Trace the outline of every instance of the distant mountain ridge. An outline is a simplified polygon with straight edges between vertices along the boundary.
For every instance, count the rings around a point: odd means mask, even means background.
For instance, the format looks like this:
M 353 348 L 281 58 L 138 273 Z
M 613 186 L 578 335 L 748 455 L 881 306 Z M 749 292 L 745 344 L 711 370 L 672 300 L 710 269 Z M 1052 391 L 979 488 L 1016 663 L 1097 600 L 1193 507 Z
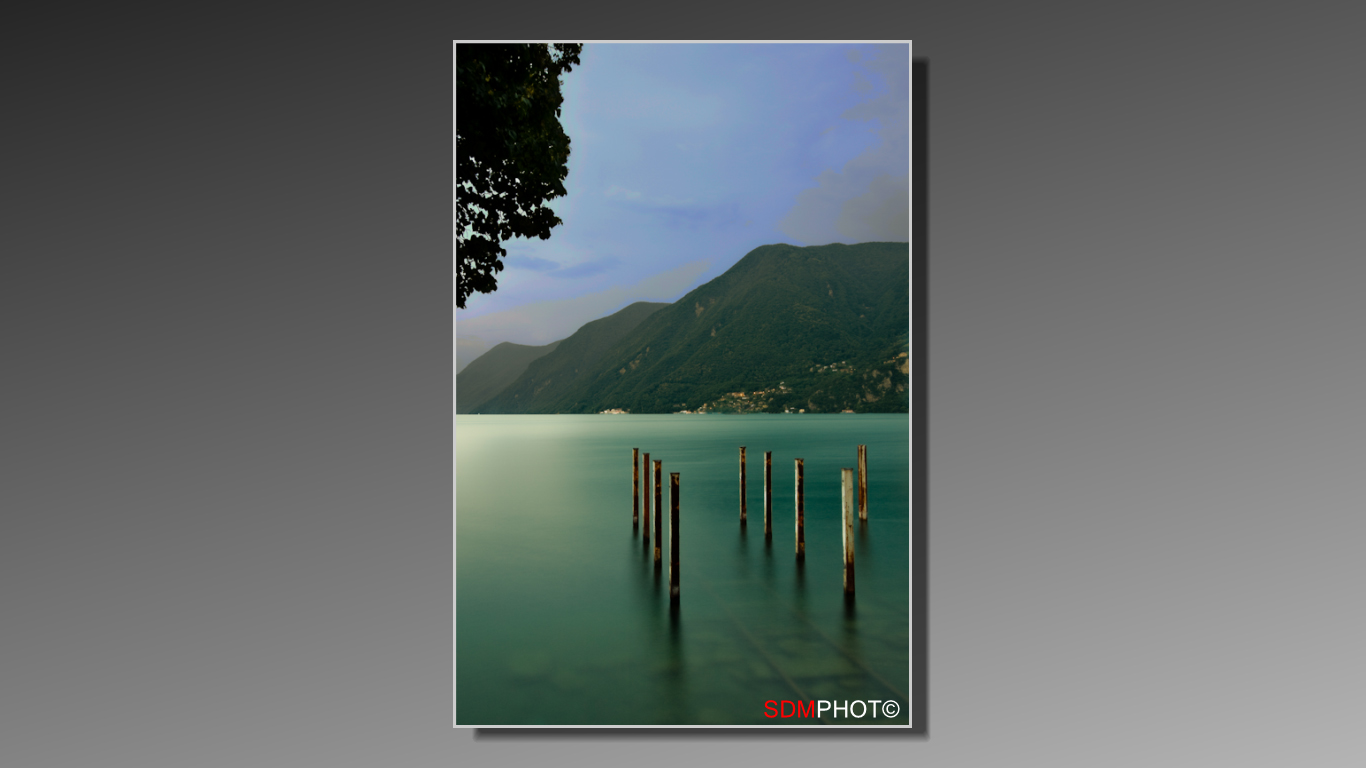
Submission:
M 617 407 L 635 413 L 664 413 L 680 411 L 904 412 L 908 411 L 909 243 L 865 243 L 802 247 L 780 244 L 757 247 L 724 273 L 670 305 L 656 305 L 610 323 L 612 334 L 594 330 L 583 354 L 567 338 L 555 351 L 536 360 L 506 390 L 478 407 L 484 413 L 593 413 Z
M 510 384 L 486 401 L 475 405 L 471 412 L 492 413 L 539 413 L 540 403 L 557 399 L 580 386 L 599 371 L 598 364 L 604 353 L 649 316 L 670 305 L 656 302 L 636 302 L 609 316 L 587 323 L 568 337 L 558 342 L 554 350 L 529 362 L 524 371 Z
M 456 377 L 456 413 L 471 413 L 470 409 L 493 397 L 514 382 L 525 370 L 532 361 L 554 351 L 563 339 L 546 345 L 534 346 L 502 342 L 469 363 Z

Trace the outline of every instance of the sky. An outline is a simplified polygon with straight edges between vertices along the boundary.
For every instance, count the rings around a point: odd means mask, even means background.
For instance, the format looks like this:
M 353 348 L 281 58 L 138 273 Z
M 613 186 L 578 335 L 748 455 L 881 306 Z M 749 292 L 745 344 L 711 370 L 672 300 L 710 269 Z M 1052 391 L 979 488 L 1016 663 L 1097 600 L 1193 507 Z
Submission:
M 608 315 L 635 301 L 671 302 L 726 271 L 751 250 L 765 244 L 821 245 L 836 242 L 909 241 L 909 44 L 638 44 L 588 43 L 578 66 L 561 78 L 564 99 L 561 122 L 571 141 L 565 196 L 548 203 L 562 220 L 547 240 L 516 238 L 504 242 L 507 253 L 495 293 L 474 295 L 456 312 L 457 370 L 499 342 L 542 345 L 568 336 L 584 323 Z

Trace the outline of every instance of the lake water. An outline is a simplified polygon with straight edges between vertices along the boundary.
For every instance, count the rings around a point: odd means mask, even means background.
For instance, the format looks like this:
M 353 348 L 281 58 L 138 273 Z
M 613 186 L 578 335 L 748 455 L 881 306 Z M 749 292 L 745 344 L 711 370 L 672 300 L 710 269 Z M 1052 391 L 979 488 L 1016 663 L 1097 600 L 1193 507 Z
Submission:
M 460 725 L 907 725 L 909 682 L 909 423 L 906 414 L 457 416 L 456 432 L 456 722 Z M 662 461 L 664 511 L 663 566 L 653 564 L 653 530 L 648 548 L 632 522 L 631 448 Z M 868 522 L 854 524 L 856 596 L 851 604 L 843 596 L 840 469 L 856 466 L 858 444 L 868 445 Z M 839 717 L 771 719 L 764 717 L 766 700 L 896 701 L 897 717 Z M 680 472 L 680 597 L 675 611 L 669 600 L 668 474 Z M 804 458 L 806 559 L 799 567 L 795 557 L 794 458 Z M 772 451 L 772 537 L 763 535 L 763 452 Z M 739 446 L 747 446 L 747 527 L 739 526 Z

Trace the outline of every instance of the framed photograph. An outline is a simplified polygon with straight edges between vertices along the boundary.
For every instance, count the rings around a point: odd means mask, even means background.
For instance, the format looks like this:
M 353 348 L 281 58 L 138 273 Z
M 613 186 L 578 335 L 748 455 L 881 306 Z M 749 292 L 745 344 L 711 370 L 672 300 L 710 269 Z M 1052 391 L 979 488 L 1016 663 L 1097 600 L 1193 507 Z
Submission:
M 908 41 L 889 42 L 623 43 L 456 42 L 453 47 L 455 251 L 454 534 L 454 726 L 481 728 L 925 728 L 926 550 L 925 70 Z

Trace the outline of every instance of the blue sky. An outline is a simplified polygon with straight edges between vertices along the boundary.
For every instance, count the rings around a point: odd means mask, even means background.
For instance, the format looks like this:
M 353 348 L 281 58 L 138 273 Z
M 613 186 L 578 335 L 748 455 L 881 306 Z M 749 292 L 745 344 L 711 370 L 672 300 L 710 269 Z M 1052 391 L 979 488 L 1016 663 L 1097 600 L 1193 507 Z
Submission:
M 756 246 L 782 242 L 799 245 L 909 240 L 909 44 L 585 44 L 580 65 L 562 77 L 564 100 L 561 121 L 571 141 L 567 195 L 550 203 L 563 222 L 547 240 L 517 238 L 503 243 L 508 252 L 496 293 L 474 295 L 456 315 L 458 368 L 500 341 L 539 345 L 567 336 L 585 322 L 608 315 L 635 301 L 672 301 L 722 273 Z

